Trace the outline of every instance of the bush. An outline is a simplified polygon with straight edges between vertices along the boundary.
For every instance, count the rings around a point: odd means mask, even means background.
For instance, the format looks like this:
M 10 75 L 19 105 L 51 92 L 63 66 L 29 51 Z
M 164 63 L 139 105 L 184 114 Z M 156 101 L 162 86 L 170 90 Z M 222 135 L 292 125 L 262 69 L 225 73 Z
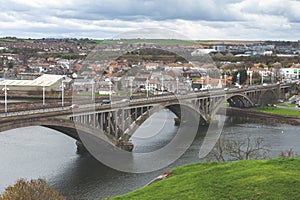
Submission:
M 66 198 L 62 196 L 55 190 L 51 188 L 50 187 L 45 180 L 41 179 L 27 181 L 24 179 L 19 179 L 14 185 L 10 186 L 7 187 L 2 195 L 0 195 L 0 200 L 66 200 Z

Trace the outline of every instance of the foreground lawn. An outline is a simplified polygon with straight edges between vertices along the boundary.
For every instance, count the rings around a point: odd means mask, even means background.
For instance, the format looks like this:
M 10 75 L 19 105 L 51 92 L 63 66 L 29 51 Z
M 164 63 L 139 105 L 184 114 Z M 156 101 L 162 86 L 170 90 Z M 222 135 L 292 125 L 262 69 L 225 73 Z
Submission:
M 113 199 L 131 200 L 134 199 L 156 199 L 176 199 L 180 200 L 185 199 L 202 199 L 206 200 L 210 199 L 214 199 L 218 200 L 223 199 L 300 199 L 300 159 L 273 159 L 269 160 L 251 160 L 223 163 L 201 163 L 178 167 L 172 170 L 172 175 L 168 178 L 162 181 L 157 182 L 151 185 L 124 195 L 112 198 Z
M 276 114 L 291 116 L 300 116 L 300 110 L 293 110 L 286 108 L 288 109 L 283 108 L 267 107 L 257 107 L 253 108 L 250 109 L 254 110 L 259 111 L 267 113 Z

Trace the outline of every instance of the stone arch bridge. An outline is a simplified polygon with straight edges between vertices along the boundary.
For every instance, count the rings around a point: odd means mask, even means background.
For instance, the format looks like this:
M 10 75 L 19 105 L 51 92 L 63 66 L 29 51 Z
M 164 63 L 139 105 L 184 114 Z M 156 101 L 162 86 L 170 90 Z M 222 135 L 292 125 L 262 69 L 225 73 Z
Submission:
M 0 131 L 29 126 L 42 126 L 57 130 L 79 141 L 80 141 L 80 134 L 90 134 L 100 138 L 113 145 L 122 145 L 121 142 L 126 142 L 142 123 L 148 119 L 152 114 L 163 109 L 170 109 L 180 120 L 184 112 L 199 118 L 199 123 L 204 124 L 208 123 L 214 113 L 227 102 L 231 107 L 248 108 L 258 105 L 263 105 L 276 102 L 279 99 L 284 99 L 289 90 L 290 85 L 271 85 L 269 86 L 256 86 L 244 89 L 231 89 L 227 91 L 221 90 L 215 90 L 184 95 L 168 95 L 152 97 L 148 99 L 144 98 L 134 100 L 130 102 L 119 102 L 109 105 L 92 104 L 88 106 L 74 110 L 66 110 L 49 111 L 45 110 L 42 112 L 31 114 L 14 113 L 8 116 L 2 116 L 0 119 Z

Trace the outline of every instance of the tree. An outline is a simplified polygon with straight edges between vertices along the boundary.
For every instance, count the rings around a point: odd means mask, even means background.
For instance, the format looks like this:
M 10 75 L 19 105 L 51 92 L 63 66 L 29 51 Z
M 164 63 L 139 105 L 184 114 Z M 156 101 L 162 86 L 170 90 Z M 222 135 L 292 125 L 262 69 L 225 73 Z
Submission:
M 245 70 L 239 70 L 235 72 L 234 72 L 233 76 L 233 80 L 231 81 L 236 82 L 237 82 L 237 74 L 240 74 L 239 80 L 239 84 L 244 84 L 246 82 L 247 78 L 247 71 Z
M 14 64 L 12 63 L 14 62 L 9 62 L 8 64 L 8 68 L 11 69 L 12 69 Z
M 260 159 L 266 159 L 269 151 L 268 147 L 264 146 L 263 142 L 263 138 L 257 137 L 259 138 L 252 138 L 248 137 L 244 140 L 232 140 L 221 138 L 218 141 L 210 154 L 212 155 L 214 159 L 220 162 L 239 160 Z
M 14 185 L 10 186 L 7 187 L 2 195 L 0 195 L 0 200 L 52 200 L 66 200 L 66 198 L 62 196 L 55 190 L 51 188 L 50 187 L 45 180 L 41 179 L 27 181 L 24 179 L 19 179 Z

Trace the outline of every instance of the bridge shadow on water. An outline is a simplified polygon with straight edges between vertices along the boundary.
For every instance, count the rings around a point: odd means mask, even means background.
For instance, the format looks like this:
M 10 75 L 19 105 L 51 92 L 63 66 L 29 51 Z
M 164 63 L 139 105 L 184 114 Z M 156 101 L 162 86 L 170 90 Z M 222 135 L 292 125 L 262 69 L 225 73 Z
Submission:
M 208 127 L 204 126 L 200 126 L 199 130 L 193 142 L 183 155 L 168 166 L 152 172 L 144 173 L 132 173 L 122 172 L 111 168 L 103 164 L 97 160 L 89 153 L 80 154 L 73 164 L 64 169 L 64 171 L 54 177 L 55 182 L 50 182 L 54 187 L 60 190 L 62 194 L 68 196 L 68 199 L 88 199 L 103 198 L 117 195 L 129 192 L 144 186 L 154 178 L 166 171 L 183 164 L 198 162 L 200 161 L 198 157 L 199 151 L 199 147 L 202 142 Z M 132 140 L 135 146 L 133 153 L 136 152 L 142 153 L 158 150 L 168 144 L 176 135 L 179 127 L 174 125 L 174 119 L 175 115 L 166 109 L 150 117 L 141 128 L 137 130 L 136 135 L 133 135 Z M 189 125 L 181 127 L 188 135 Z M 144 135 L 146 131 L 148 134 Z

